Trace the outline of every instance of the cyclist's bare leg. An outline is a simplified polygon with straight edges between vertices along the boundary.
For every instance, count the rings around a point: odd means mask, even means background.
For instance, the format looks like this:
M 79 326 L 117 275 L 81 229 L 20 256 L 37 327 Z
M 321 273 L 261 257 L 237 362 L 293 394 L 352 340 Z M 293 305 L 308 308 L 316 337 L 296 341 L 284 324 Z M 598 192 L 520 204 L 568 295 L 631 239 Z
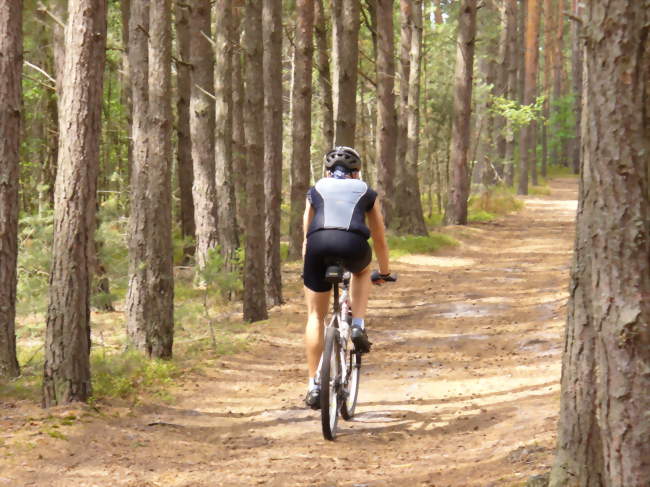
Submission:
M 331 291 L 321 292 L 315 292 L 304 286 L 305 301 L 306 300 L 308 316 L 305 332 L 305 341 L 307 358 L 309 374 L 309 378 L 313 377 L 316 373 L 322 352 L 323 342 L 324 320 L 328 310 Z
M 368 300 L 371 287 L 371 274 L 370 265 L 358 273 L 352 274 L 351 285 L 351 300 L 352 314 L 353 318 L 365 318 Z

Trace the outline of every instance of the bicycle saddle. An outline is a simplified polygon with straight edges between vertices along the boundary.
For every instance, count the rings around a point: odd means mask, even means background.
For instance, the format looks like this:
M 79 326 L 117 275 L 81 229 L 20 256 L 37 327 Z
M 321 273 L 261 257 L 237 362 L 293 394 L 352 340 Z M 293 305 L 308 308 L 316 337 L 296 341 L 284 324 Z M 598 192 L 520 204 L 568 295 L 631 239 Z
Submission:
M 339 264 L 329 265 L 326 269 L 325 276 L 325 280 L 329 283 L 339 283 L 343 281 L 343 277 L 344 271 L 343 266 Z

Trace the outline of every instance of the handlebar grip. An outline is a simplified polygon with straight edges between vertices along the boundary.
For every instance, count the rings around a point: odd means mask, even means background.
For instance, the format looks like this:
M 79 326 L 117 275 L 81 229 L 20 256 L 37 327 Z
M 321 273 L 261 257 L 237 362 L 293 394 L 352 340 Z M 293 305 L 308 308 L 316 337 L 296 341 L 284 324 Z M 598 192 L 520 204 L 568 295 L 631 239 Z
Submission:
M 384 275 L 380 274 L 376 269 L 372 274 L 371 277 L 371 281 L 374 283 L 380 284 L 384 282 L 393 282 L 397 281 L 397 275 L 392 274 Z

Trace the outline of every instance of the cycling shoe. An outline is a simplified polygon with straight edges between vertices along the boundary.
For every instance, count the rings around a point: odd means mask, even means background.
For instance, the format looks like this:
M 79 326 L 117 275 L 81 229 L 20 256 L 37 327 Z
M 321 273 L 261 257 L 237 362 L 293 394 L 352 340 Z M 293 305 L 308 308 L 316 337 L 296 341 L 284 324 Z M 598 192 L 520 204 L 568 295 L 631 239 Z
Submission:
M 362 353 L 366 353 L 370 352 L 372 342 L 369 341 L 366 331 L 362 328 L 357 326 L 353 326 L 352 329 L 351 337 L 356 349 L 357 350 Z

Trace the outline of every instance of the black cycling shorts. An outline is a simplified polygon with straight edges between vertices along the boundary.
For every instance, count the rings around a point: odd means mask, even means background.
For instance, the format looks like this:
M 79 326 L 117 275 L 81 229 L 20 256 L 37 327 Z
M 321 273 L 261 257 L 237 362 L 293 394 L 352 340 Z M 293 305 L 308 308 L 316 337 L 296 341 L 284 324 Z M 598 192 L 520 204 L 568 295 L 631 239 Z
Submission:
M 327 266 L 332 265 L 337 260 L 341 261 L 346 269 L 353 273 L 361 272 L 369 265 L 372 259 L 372 252 L 366 238 L 359 234 L 342 230 L 327 229 L 314 232 L 308 236 L 303 271 L 304 284 L 311 290 L 317 292 L 325 292 L 331 290 L 332 284 L 325 281 L 325 274 Z

